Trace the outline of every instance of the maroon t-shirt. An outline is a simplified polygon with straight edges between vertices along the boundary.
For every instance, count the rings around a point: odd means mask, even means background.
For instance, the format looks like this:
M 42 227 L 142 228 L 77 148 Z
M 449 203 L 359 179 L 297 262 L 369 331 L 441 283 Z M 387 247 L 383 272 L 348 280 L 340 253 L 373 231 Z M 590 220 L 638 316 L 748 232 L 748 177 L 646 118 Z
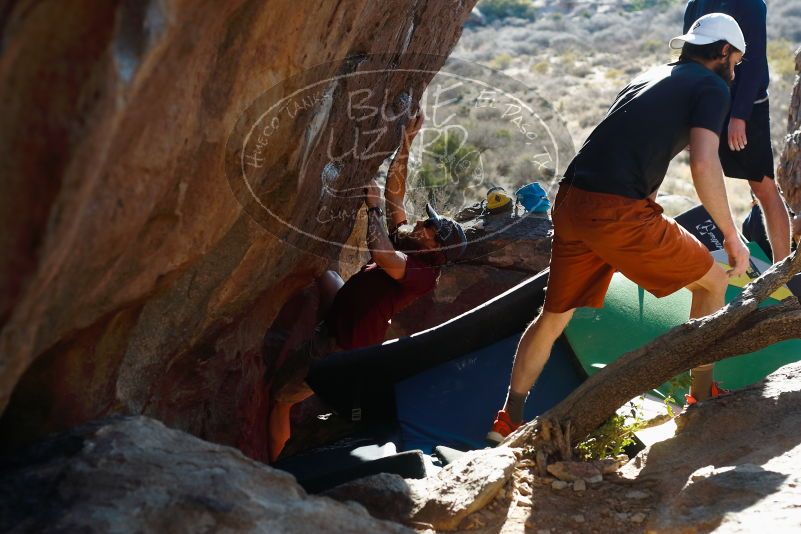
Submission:
M 373 345 L 383 342 L 392 317 L 419 297 L 435 288 L 440 269 L 408 255 L 404 278 L 397 280 L 393 278 L 374 262 L 369 263 L 349 279 L 337 293 L 328 316 L 327 322 L 340 347 L 344 349 L 352 349 Z

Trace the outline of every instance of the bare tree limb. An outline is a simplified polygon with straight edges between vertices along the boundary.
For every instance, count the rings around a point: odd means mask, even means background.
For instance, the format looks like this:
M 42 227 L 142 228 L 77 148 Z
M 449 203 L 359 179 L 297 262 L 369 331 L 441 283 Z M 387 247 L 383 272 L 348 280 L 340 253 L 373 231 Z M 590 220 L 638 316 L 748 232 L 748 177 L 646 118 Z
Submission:
M 779 305 L 758 309 L 759 303 L 801 270 L 801 256 L 796 253 L 775 265 L 746 287 L 736 299 L 714 314 L 682 324 L 645 345 L 626 354 L 591 377 L 559 404 L 532 422 L 522 427 L 504 441 L 504 446 L 543 445 L 545 436 L 540 431 L 542 421 L 550 422 L 551 431 L 570 423 L 572 443 L 577 443 L 611 416 L 619 407 L 632 398 L 658 386 L 678 374 L 696 366 L 755 351 L 782 340 L 801 337 L 801 308 L 794 298 Z M 548 447 L 549 453 L 559 448 Z
M 797 301 L 791 301 L 780 305 L 759 309 L 742 322 L 740 332 L 722 341 L 719 345 L 710 348 L 708 355 L 710 361 L 715 362 L 739 354 L 744 354 L 754 352 L 776 343 L 789 339 L 801 338 L 801 307 Z

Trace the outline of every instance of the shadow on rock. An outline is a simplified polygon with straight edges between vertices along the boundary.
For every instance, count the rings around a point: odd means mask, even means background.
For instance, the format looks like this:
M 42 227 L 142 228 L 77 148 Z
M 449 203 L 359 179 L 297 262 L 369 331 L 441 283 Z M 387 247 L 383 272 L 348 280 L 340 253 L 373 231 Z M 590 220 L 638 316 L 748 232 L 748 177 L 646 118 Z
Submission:
M 679 420 L 679 431 L 675 437 L 655 445 L 623 470 L 628 476 L 635 475 L 638 481 L 652 483 L 662 498 L 647 528 L 659 531 L 674 531 L 691 528 L 706 532 L 724 525 L 732 529 L 797 527 L 801 520 L 797 504 L 801 499 L 801 479 L 797 467 L 801 460 L 801 362 L 781 367 L 761 383 L 700 404 L 688 410 Z

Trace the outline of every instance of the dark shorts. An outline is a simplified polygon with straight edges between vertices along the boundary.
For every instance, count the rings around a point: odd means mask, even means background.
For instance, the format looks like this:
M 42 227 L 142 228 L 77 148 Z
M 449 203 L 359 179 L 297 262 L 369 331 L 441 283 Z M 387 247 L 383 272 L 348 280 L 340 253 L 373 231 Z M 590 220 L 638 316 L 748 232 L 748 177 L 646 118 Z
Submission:
M 563 183 L 559 189 L 552 212 L 554 230 L 549 279 L 544 306 L 545 311 L 560 313 L 579 307 L 602 308 L 605 295 L 614 273 L 618 271 L 657 297 L 666 296 L 696 281 L 705 275 L 714 264 L 714 260 L 705 246 L 672 219 L 664 216 L 661 206 L 649 199 L 635 199 L 614 195 L 589 192 Z
M 728 127 L 728 119 L 725 124 L 720 140 L 719 154 L 725 177 L 746 179 L 754 181 L 762 181 L 764 175 L 774 179 L 774 163 L 770 129 L 769 101 L 754 105 L 751 117 L 746 124 L 747 145 L 742 151 L 734 151 L 730 150 L 727 137 Z
M 327 323 L 322 322 L 317 327 L 312 338 L 290 353 L 282 366 L 275 370 L 270 392 L 272 399 L 278 402 L 293 404 L 301 401 L 313 393 L 305 381 L 307 375 L 312 364 L 329 354 L 340 350 L 335 341 L 330 335 Z

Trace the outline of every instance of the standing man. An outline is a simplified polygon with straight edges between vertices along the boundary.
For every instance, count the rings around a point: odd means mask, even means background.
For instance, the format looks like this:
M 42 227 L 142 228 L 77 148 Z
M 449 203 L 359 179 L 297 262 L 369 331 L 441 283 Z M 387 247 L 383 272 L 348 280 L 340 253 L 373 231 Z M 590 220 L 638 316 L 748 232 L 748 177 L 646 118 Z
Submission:
M 730 104 L 729 85 L 746 48 L 743 35 L 734 19 L 724 14 L 710 14 L 698 20 L 687 34 L 674 38 L 670 43 L 683 42 L 681 59 L 675 63 L 651 69 L 633 80 L 620 92 L 600 124 L 593 131 L 565 171 L 552 211 L 554 230 L 549 280 L 543 310 L 526 329 L 517 348 L 507 398 L 486 439 L 498 443 L 521 424 L 525 401 L 550 354 L 553 345 L 578 307 L 602 307 L 605 294 L 616 270 L 656 296 L 663 297 L 685 287 L 692 292 L 691 318 L 703 317 L 723 307 L 728 276 L 742 275 L 748 265 L 749 252 L 739 239 L 728 204 L 718 153 L 719 136 Z M 701 201 L 723 233 L 731 268 L 727 273 L 713 259 L 706 247 L 669 217 L 655 201 L 670 160 L 690 143 L 692 179 Z M 692 370 L 691 396 L 701 401 L 715 394 L 711 363 Z
M 774 263 L 788 256 L 790 252 L 790 224 L 787 209 L 775 183 L 773 152 L 771 143 L 768 90 L 769 76 L 766 48 L 766 5 L 764 0 L 688 0 L 684 17 L 684 32 L 689 31 L 692 23 L 705 14 L 716 12 L 728 14 L 736 20 L 743 33 L 749 51 L 735 70 L 736 77 L 731 87 L 732 102 L 726 129 L 720 144 L 719 154 L 724 174 L 729 177 L 747 180 L 762 209 L 773 256 Z
M 290 436 L 290 412 L 293 405 L 311 396 L 313 392 L 304 381 L 312 360 L 338 350 L 348 350 L 383 343 L 391 317 L 436 287 L 441 266 L 462 256 L 468 242 L 462 227 L 451 219 L 440 216 L 429 204 L 425 205 L 428 217 L 409 226 L 404 206 L 409 152 L 413 140 L 422 127 L 424 118 L 421 112 L 410 120 L 403 134 L 402 142 L 389 168 L 384 194 L 388 232 L 384 227 L 384 214 L 381 208 L 381 191 L 375 180 L 371 180 L 365 190 L 368 222 L 366 240 L 372 259 L 344 283 L 336 272 L 328 271 L 320 278 L 324 301 L 333 301 L 318 335 L 298 351 L 276 372 L 271 392 L 272 405 L 269 420 L 269 444 L 271 461 L 276 461 Z

